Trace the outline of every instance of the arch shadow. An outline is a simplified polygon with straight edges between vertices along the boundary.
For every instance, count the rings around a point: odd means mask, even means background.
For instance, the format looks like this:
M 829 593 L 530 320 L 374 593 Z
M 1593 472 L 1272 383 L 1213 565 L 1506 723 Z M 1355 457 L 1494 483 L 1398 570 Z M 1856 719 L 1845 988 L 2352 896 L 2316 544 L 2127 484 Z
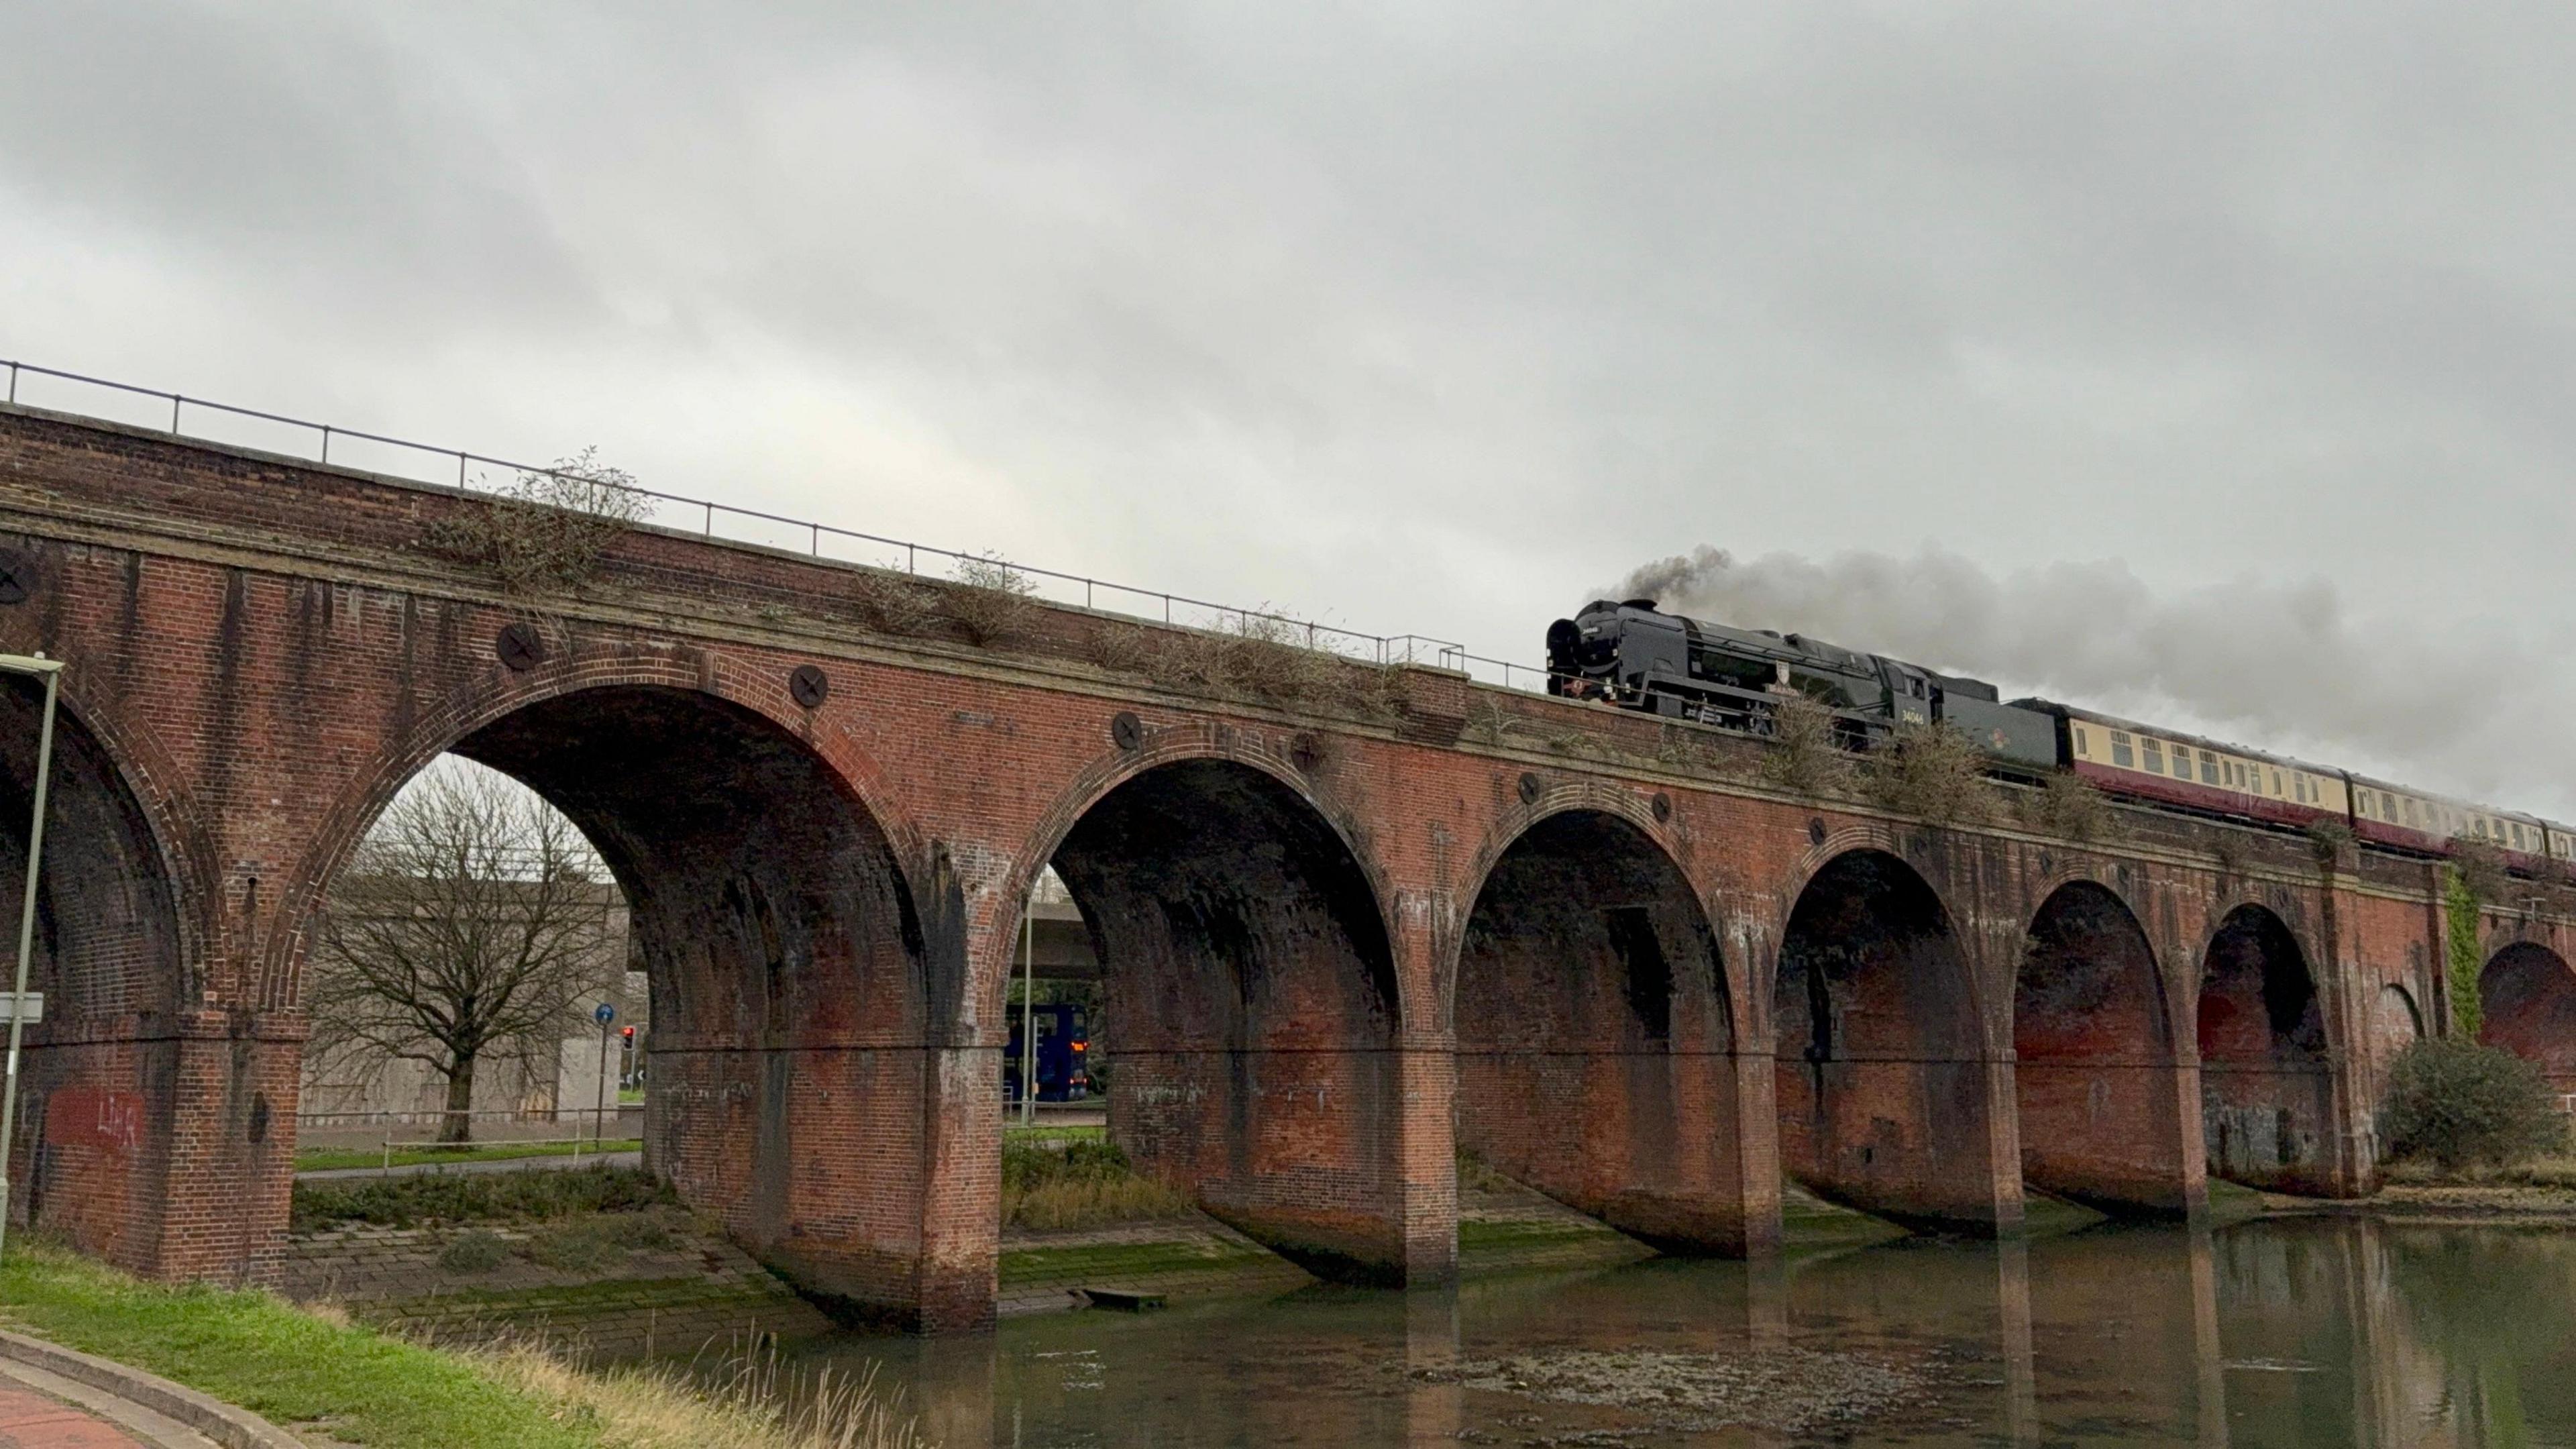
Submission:
M 1568 808 L 1532 822 L 1500 853 L 1479 888 L 1462 936 L 1455 982 L 1458 1141 L 1505 1174 L 1666 1252 L 1742 1256 L 1748 1245 L 1735 1047 L 1717 939 L 1685 876 L 1664 849 L 1633 823 L 1597 808 Z
M 2153 950 L 2144 929 L 2119 895 L 2097 882 L 2077 879 L 2057 887 L 2032 917 L 2016 974 L 2013 1023 L 2015 1089 L 2023 1176 L 2029 1184 L 2111 1213 L 2188 1216 L 2197 1195 L 2205 1200 L 2196 1128 L 2190 1125 L 2175 1039 Z
M 1401 1282 L 1408 1262 L 1402 1160 L 1401 988 L 1378 894 L 1357 856 L 1316 806 L 1269 772 L 1232 759 L 1194 756 L 1152 764 L 1106 790 L 1072 821 L 1052 861 L 1083 916 L 1103 973 L 1104 1040 L 1111 1135 L 1138 1170 L 1182 1188 L 1206 1211 L 1321 1275 L 1350 1281 Z
M 1987 1059 L 1973 975 L 1938 894 L 1909 864 L 1884 850 L 1857 849 L 1833 857 L 1805 883 L 1782 934 L 1771 1011 L 1781 1159 L 1788 1175 L 1823 1197 L 1909 1225 L 1988 1234 L 2018 1230 L 2021 1208 L 2018 1165 L 1995 1160 L 1999 1074 Z
M 2288 1192 L 2332 1192 L 2332 1085 L 2322 1008 L 2306 957 L 2290 927 L 2267 906 L 2248 902 L 2225 915 L 2204 953 L 2195 1022 L 2202 1089 L 2203 1137 L 2209 1172 L 2249 1186 Z
M 10 1207 L 19 1220 L 132 1270 L 160 1271 L 181 1049 L 188 951 L 172 866 L 140 798 L 83 712 L 66 698 L 58 703 L 29 985 L 45 998 L 44 1019 L 23 1029 L 19 1126 L 7 1171 L 18 1188 Z M 13 934 L 25 886 L 43 690 L 35 681 L 0 677 L 0 888 Z M 199 1142 L 208 1168 L 249 1171 L 276 1154 L 266 1129 L 269 1114 L 294 1110 L 291 1096 L 272 1105 L 260 1085 L 218 1095 L 216 1130 Z M 255 1107 L 262 1117 L 255 1137 L 249 1127 Z
M 2479 1039 L 2484 1044 L 2505 1048 L 2537 1065 L 2559 1093 L 2576 1093 L 2576 971 L 2550 948 L 2528 941 L 2508 944 L 2496 951 L 2481 970 L 2479 981 L 2482 1015 Z

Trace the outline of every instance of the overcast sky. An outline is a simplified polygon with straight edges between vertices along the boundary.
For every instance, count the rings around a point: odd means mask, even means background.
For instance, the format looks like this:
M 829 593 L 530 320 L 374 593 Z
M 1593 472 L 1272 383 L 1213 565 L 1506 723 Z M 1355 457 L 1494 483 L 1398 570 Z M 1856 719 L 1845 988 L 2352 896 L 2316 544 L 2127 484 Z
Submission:
M 0 5 L 0 354 L 497 453 L 551 459 L 590 444 L 649 483 L 886 532 L 1535 660 L 1546 621 L 1646 561 L 1710 544 L 1744 560 L 1989 593 L 1988 613 L 2047 608 L 2058 630 L 2002 657 L 1927 660 L 2039 689 L 2121 684 L 2082 626 L 2086 597 L 2210 636 L 2219 685 L 2196 684 L 2184 637 L 2116 704 L 2573 816 L 2569 463 L 2575 460 L 2576 8 L 2378 3 L 1434 5 L 295 5 Z M 1856 645 L 1933 651 L 1902 588 L 1871 605 L 1772 588 L 1734 597 L 1812 611 Z M 2330 637 L 2331 665 L 2268 670 L 2258 644 Z

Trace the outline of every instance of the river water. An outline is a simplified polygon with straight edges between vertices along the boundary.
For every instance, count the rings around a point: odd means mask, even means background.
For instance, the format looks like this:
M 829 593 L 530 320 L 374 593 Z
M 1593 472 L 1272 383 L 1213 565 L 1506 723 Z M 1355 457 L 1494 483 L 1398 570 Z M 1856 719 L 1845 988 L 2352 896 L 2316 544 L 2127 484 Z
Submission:
M 2576 1446 L 2576 1233 L 2325 1218 L 2261 1220 L 2213 1232 L 2111 1227 L 2007 1247 L 1915 1240 L 1769 1267 L 1656 1260 L 1614 1269 L 1480 1280 L 1443 1294 L 1315 1288 L 1272 1299 L 1207 1302 L 1139 1315 L 1094 1311 L 1010 1320 L 990 1340 L 835 1339 L 807 1352 L 844 1370 L 872 1360 L 931 1436 L 952 1449 L 1025 1446 L 1619 1445 L 1623 1446 L 1886 1445 Z

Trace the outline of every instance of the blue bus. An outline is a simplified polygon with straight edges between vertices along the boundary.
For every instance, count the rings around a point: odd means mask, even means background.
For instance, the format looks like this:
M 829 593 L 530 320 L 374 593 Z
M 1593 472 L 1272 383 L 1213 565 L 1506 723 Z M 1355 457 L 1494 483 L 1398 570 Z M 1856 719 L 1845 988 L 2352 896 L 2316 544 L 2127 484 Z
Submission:
M 1037 1036 L 1035 1070 L 1038 1101 L 1081 1101 L 1089 1096 L 1090 1083 L 1086 1060 L 1088 1045 L 1082 1008 L 1069 1004 L 1039 1004 L 1032 1009 Z M 1011 1034 L 1003 1065 L 1004 1101 L 1017 1103 L 1021 1096 L 1021 1072 L 1025 1059 L 1022 1010 L 1014 1009 L 1011 1015 Z

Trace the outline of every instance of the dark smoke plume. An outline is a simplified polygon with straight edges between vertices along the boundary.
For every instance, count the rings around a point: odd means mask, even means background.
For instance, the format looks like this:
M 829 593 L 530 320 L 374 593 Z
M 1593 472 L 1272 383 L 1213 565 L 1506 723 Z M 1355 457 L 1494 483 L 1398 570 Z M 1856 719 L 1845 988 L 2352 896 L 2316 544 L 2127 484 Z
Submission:
M 1819 561 L 1781 553 L 1744 560 L 1705 546 L 1633 569 L 1612 596 L 1657 598 L 1666 610 L 1743 627 L 1798 632 L 2051 697 L 2480 799 L 2505 807 L 2566 814 L 2576 801 L 2576 771 L 2560 742 L 2576 708 L 2576 680 L 2548 662 L 2564 651 L 2531 649 L 2488 621 L 2414 620 L 2385 624 L 2353 618 L 2337 588 L 2323 579 L 2276 585 L 2247 577 L 2159 594 L 2117 561 L 2054 564 L 1998 576 L 1957 555 L 1932 549 L 1908 558 L 1856 551 Z

